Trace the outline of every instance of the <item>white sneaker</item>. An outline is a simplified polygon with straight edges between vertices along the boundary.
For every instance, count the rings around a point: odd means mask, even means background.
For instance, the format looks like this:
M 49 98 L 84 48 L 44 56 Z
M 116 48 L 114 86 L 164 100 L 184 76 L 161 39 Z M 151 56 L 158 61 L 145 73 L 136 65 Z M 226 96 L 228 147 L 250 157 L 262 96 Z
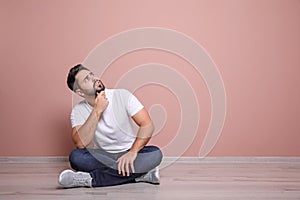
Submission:
M 140 177 L 135 179 L 136 182 L 144 182 L 154 184 L 158 184 L 156 185 L 160 184 L 160 178 L 159 171 L 159 167 L 157 167 L 151 170 L 146 174 Z
M 71 170 L 64 170 L 59 176 L 59 184 L 63 186 L 64 188 L 83 187 L 92 187 L 92 178 L 90 174 L 86 172 L 75 172 Z

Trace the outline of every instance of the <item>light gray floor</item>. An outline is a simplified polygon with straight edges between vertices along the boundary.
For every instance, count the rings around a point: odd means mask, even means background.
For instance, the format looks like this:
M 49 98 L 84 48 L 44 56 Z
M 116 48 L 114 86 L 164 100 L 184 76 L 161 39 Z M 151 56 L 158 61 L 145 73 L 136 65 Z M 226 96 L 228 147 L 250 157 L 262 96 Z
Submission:
M 57 178 L 60 171 L 68 167 L 68 163 L 59 161 L 28 163 L 14 161 L 10 162 L 4 159 L 0 160 L 0 199 L 70 199 L 74 200 L 79 199 L 124 200 L 131 199 L 148 200 L 181 199 L 179 200 L 193 199 L 197 200 L 202 199 L 226 199 L 230 200 L 237 199 L 300 199 L 300 162 L 238 162 L 226 161 L 218 162 L 214 161 L 182 162 L 178 162 L 161 169 L 161 184 L 160 186 L 143 183 L 130 184 L 103 188 L 89 188 L 61 189 L 57 183 Z

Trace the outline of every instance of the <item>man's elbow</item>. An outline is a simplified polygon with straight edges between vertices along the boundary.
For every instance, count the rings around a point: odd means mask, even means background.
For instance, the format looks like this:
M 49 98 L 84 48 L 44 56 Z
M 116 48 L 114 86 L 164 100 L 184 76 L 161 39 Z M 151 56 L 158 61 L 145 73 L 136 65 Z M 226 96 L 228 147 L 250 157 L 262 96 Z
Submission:
M 85 148 L 85 146 L 79 136 L 77 131 L 75 130 L 76 131 L 73 130 L 72 134 L 72 138 L 74 145 L 78 148 Z
M 154 123 L 153 123 L 151 119 L 151 122 L 149 124 L 149 128 L 151 132 L 151 137 L 155 129 Z
M 143 139 L 150 138 L 151 138 L 154 131 L 154 125 L 152 121 L 148 122 L 150 123 L 141 124 L 139 132 L 139 134 L 138 134 L 140 138 L 145 138 Z
M 85 148 L 85 147 L 81 141 L 74 141 L 75 146 L 78 148 Z

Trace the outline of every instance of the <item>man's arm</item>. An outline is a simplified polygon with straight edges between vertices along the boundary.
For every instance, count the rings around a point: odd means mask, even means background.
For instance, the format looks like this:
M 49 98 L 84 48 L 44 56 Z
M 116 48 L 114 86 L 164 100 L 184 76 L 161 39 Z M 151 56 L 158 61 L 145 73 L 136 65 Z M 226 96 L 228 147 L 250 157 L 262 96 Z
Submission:
M 95 132 L 97 127 L 97 125 L 102 114 L 107 107 L 108 106 L 108 102 L 105 96 L 105 93 L 102 91 L 96 98 L 94 107 L 91 113 L 86 121 L 83 125 L 74 127 L 72 130 L 72 138 L 77 148 L 83 148 L 90 144 L 94 137 Z
M 154 126 L 150 117 L 146 109 L 144 108 L 141 110 L 136 114 L 132 117 L 136 124 L 140 127 L 135 140 L 129 152 L 125 154 L 117 160 L 118 164 L 118 170 L 120 175 L 122 173 L 123 176 L 127 175 L 128 177 L 130 174 L 130 167 L 133 173 L 135 172 L 134 167 L 134 161 L 136 158 L 139 151 L 148 143 L 152 136 L 154 130 Z
M 146 109 L 144 108 L 141 110 L 136 114 L 132 117 L 136 124 L 140 127 L 138 132 L 135 141 L 132 146 L 130 150 L 132 152 L 138 153 L 149 141 L 151 138 L 154 130 L 154 126 L 150 117 Z

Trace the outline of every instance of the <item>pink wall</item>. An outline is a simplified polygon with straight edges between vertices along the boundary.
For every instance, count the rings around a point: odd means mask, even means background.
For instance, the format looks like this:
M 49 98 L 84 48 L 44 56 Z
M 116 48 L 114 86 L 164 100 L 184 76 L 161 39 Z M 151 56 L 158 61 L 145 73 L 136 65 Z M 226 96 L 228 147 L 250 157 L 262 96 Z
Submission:
M 181 1 L 165 0 L 139 1 L 97 1 L 62 0 L 48 1 L 30 0 L 24 1 L 12 0 L 0 1 L 1 39 L 0 108 L 1 139 L 0 144 L 0 156 L 24 156 L 66 155 L 73 147 L 70 136 L 69 114 L 72 106 L 72 95 L 65 82 L 68 69 L 75 64 L 82 62 L 95 46 L 109 37 L 122 31 L 142 27 L 159 27 L 173 29 L 190 36 L 204 47 L 216 64 L 222 76 L 227 96 L 227 112 L 225 124 L 221 135 L 210 156 L 300 156 L 299 142 L 300 138 L 300 78 L 300 0 L 249 0 L 203 1 L 195 0 Z M 155 50 L 145 50 L 131 53 L 122 57 L 114 62 L 104 75 L 103 80 L 108 86 L 113 87 L 119 77 L 128 72 L 132 66 L 153 62 L 169 65 L 184 75 L 196 91 L 201 113 L 200 125 L 195 139 L 183 155 L 190 156 L 197 156 L 209 124 L 211 108 L 209 95 L 202 79 L 196 76 L 189 64 L 172 54 Z M 155 136 L 152 142 L 163 148 L 173 137 L 180 121 L 179 111 L 175 96 L 154 84 L 138 90 L 136 94 L 147 107 L 159 103 L 164 105 L 167 113 L 167 123 L 160 133 Z

